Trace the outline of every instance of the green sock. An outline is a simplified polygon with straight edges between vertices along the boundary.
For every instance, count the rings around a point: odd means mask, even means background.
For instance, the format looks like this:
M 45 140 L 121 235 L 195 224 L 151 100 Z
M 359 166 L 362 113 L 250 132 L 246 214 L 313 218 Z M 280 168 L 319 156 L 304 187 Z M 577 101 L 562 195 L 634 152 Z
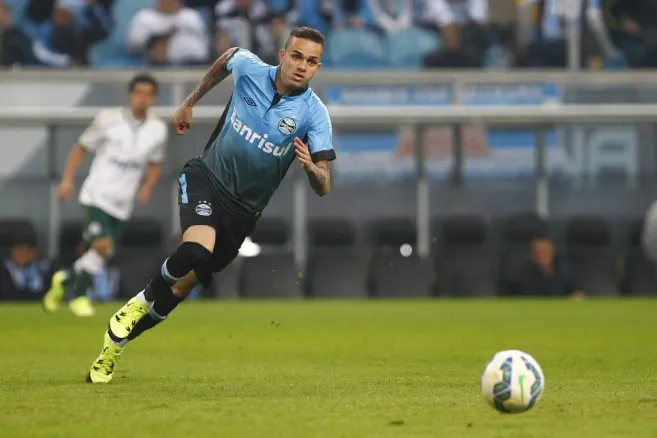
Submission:
M 72 299 L 75 299 L 85 295 L 89 287 L 91 287 L 93 283 L 93 277 L 94 276 L 83 270 L 77 272 L 71 268 L 67 274 L 67 280 L 64 282 L 68 289 L 72 291 Z

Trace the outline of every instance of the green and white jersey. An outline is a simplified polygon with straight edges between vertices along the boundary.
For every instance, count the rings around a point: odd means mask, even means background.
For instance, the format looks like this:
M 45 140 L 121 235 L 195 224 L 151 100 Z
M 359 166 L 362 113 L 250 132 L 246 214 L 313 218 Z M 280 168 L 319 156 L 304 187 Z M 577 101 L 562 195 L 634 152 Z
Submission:
M 168 129 L 166 123 L 158 117 L 149 114 L 144 121 L 136 121 L 127 108 L 113 108 L 101 111 L 95 118 L 92 123 L 79 138 L 78 144 L 86 150 L 95 154 L 89 174 L 85 180 L 79 196 L 79 202 L 86 206 L 93 206 L 120 220 L 127 220 L 133 211 L 135 197 L 141 183 L 146 166 L 150 163 L 160 163 L 164 160 L 166 142 L 168 138 Z

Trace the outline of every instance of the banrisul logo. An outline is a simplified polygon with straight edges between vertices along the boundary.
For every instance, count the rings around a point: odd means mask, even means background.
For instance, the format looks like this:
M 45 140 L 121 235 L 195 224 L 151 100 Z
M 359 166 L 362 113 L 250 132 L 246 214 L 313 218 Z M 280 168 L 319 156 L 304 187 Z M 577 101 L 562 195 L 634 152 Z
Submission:
M 268 140 L 268 134 L 263 135 L 255 132 L 247 125 L 242 122 L 237 116 L 236 110 L 234 108 L 230 120 L 233 129 L 241 136 L 246 139 L 249 143 L 254 144 L 265 153 L 275 156 L 283 156 L 287 154 L 291 148 L 292 142 L 290 142 L 284 146 L 277 146 Z

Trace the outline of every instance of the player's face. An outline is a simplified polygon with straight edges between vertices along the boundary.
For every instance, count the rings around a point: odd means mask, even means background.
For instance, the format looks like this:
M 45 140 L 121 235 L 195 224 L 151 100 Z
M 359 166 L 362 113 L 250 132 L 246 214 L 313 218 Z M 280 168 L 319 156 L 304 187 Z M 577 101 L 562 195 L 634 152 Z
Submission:
M 321 67 L 320 59 L 323 53 L 323 49 L 322 45 L 307 39 L 293 37 L 289 42 L 286 48 L 281 50 L 279 55 L 281 72 L 281 79 L 284 85 L 293 89 L 306 87 L 316 73 Z
M 10 25 L 11 23 L 11 16 L 8 9 L 0 2 L 0 27 L 5 27 Z
M 170 14 L 177 12 L 180 8 L 180 1 L 178 0 L 158 0 L 156 4 L 159 10 L 165 13 Z
M 155 98 L 155 91 L 153 85 L 149 83 L 143 82 L 145 83 L 136 83 L 130 93 L 130 106 L 133 110 L 142 111 L 146 110 L 153 105 Z
M 554 247 L 550 239 L 537 239 L 532 242 L 531 251 L 532 257 L 535 263 L 541 267 L 551 266 L 554 258 Z
M 26 266 L 34 261 L 36 257 L 36 249 L 29 245 L 24 244 L 20 244 L 12 247 L 11 252 L 12 258 L 16 264 L 22 266 Z

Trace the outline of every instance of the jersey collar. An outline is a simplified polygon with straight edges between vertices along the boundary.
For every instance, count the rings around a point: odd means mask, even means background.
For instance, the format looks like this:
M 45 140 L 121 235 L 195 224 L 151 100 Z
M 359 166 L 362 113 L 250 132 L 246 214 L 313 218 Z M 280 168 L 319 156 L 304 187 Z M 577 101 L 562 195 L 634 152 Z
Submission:
M 280 67 L 281 66 L 276 66 L 278 67 L 272 67 L 270 70 L 269 75 L 272 86 L 276 91 L 276 89 L 275 80 L 277 72 Z M 305 93 L 309 88 L 309 85 L 304 88 L 293 91 L 288 95 L 285 97 L 290 97 L 299 96 Z
M 145 119 L 143 120 L 137 120 L 133 117 L 129 108 L 124 107 L 123 110 L 123 116 L 126 122 L 131 126 L 135 127 L 139 127 L 143 125 L 148 119 L 148 114 L 147 114 Z

